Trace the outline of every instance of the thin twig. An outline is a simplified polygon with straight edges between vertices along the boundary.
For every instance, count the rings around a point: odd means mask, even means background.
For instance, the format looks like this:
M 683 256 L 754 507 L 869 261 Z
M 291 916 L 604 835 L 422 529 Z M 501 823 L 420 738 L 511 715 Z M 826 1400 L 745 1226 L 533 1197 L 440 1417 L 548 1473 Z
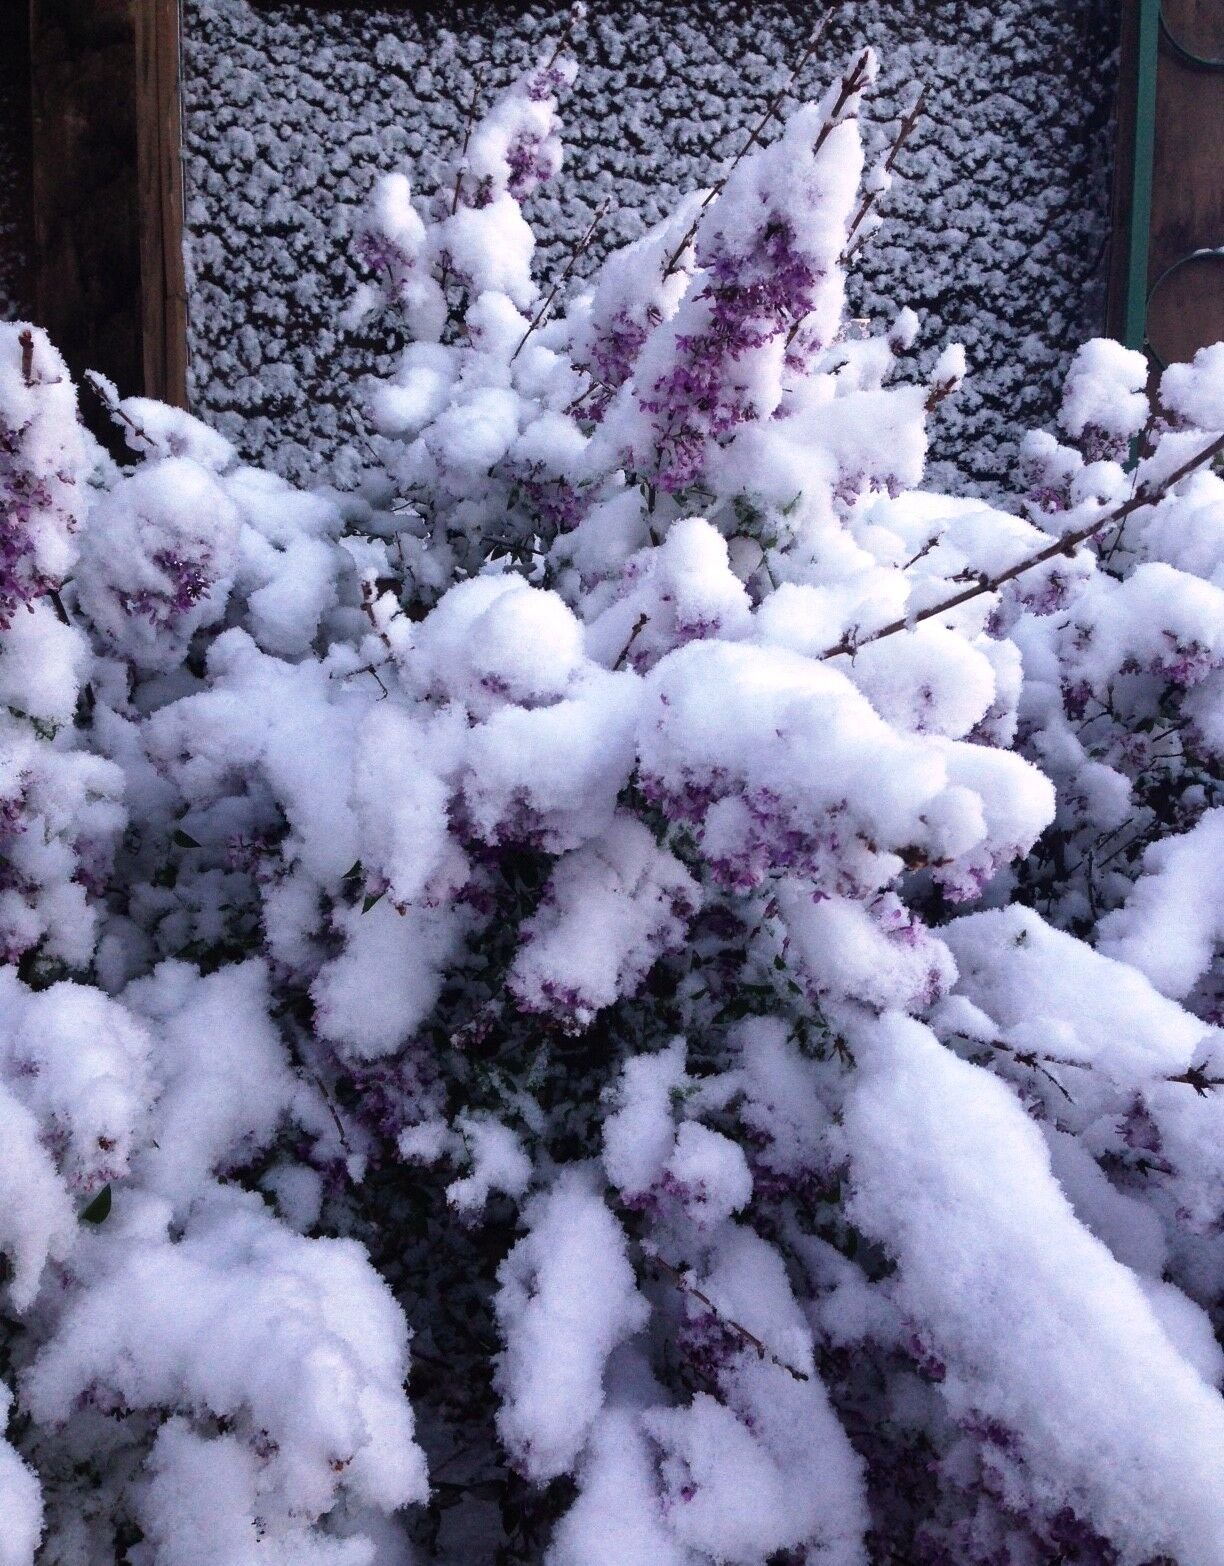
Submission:
M 818 153 L 831 133 L 840 123 L 840 118 L 848 103 L 863 88 L 872 51 L 866 47 L 849 72 L 843 76 L 839 95 L 831 112 L 824 122 L 813 149 L 813 153 Z
M 1020 1050 L 996 1037 L 985 1041 L 992 1047 L 1010 1055 L 1019 1064 L 1036 1071 L 1047 1078 L 1070 1103 L 1074 1104 L 1074 1100 L 1064 1085 L 1049 1068 L 1050 1065 L 1087 1069 L 1089 1064 L 1046 1054 L 1040 1054 L 1033 1050 Z
M 567 16 L 566 22 L 550 56 L 544 66 L 544 70 L 549 70 L 570 42 L 574 30 L 578 22 L 584 18 L 586 11 L 585 4 L 577 3 L 572 5 Z
M 647 613 L 641 613 L 638 617 L 623 648 L 612 666 L 613 670 L 619 670 L 623 665 L 635 641 L 648 622 L 648 617 Z
M 605 198 L 588 227 L 571 254 L 566 266 L 528 326 L 510 358 L 512 364 L 532 334 L 541 326 L 548 315 L 556 298 L 567 282 L 576 264 L 587 248 L 610 205 L 611 196 Z
M 1058 556 L 1070 557 L 1078 546 L 1109 527 L 1122 522 L 1140 507 L 1159 502 L 1185 477 L 1224 451 L 1224 435 L 1221 435 L 1153 489 L 1139 489 L 1126 501 L 1085 527 L 1062 536 L 1034 555 L 992 576 L 983 572 L 972 586 L 919 612 L 894 621 L 872 632 L 864 634 L 848 633 L 839 644 L 817 655 L 822 660 L 853 652 L 863 646 L 913 628 L 922 622 L 945 613 L 980 596 L 996 591 L 1007 582 Z
M 811 56 L 823 32 L 827 19 L 823 14 L 816 24 L 799 59 L 783 84 L 768 101 L 764 110 L 725 172 L 706 194 L 684 235 L 665 263 L 663 273 L 665 282 L 676 269 L 682 256 L 694 237 L 703 215 L 713 201 L 719 196 L 737 167 L 747 154 L 758 142 L 765 128 L 777 114 L 783 101 Z
M 855 237 L 881 195 L 883 188 L 882 183 L 869 191 L 864 191 L 857 211 L 848 229 L 845 244 L 838 262 L 845 265 L 858 247 L 854 244 Z M 883 176 L 891 174 L 897 157 L 920 117 L 925 103 L 925 88 L 922 88 L 908 115 L 902 121 L 882 169 Z
M 1224 1078 L 1208 1076 L 1205 1068 L 1192 1066 L 1182 1073 L 1164 1078 L 1166 1082 L 1192 1086 L 1199 1096 L 1205 1096 L 1214 1089 L 1224 1088 Z
M 86 370 L 83 377 L 86 383 L 101 402 L 112 422 L 126 425 L 149 452 L 156 452 L 158 448 L 155 441 L 140 424 L 125 411 L 118 400 L 113 396 L 107 383 L 94 371 Z M 139 452 L 141 448 L 133 446 L 132 450 Z
M 785 1371 L 795 1379 L 806 1382 L 811 1379 L 808 1374 L 795 1368 L 770 1350 L 763 1341 L 738 1322 L 726 1316 L 701 1289 L 691 1282 L 684 1272 L 667 1261 L 656 1252 L 646 1252 L 651 1261 L 666 1274 L 680 1291 L 693 1297 L 708 1309 L 721 1324 L 755 1350 L 759 1359 L 769 1361 Z
M 468 150 L 484 80 L 484 67 L 482 63 L 475 72 L 472 98 L 467 113 L 461 147 L 457 164 L 451 206 L 452 216 L 457 212 Z
M 1134 468 L 1131 492 L 1133 497 L 1138 483 L 1139 465 L 1141 457 L 1149 446 L 1158 419 L 1161 414 L 1154 397 L 1145 426 L 1135 441 L 1133 450 Z M 1124 528 L 1120 528 L 1104 557 L 1107 565 L 1111 562 L 1115 553 L 1121 544 Z
M 344 1125 L 320 1076 L 313 1068 L 302 1060 L 300 1054 L 296 1051 L 299 1069 L 314 1082 L 336 1128 L 343 1151 L 350 1156 L 352 1151 Z
M 376 599 L 376 586 L 368 580 L 363 580 L 360 585 L 362 611 L 369 621 L 373 630 L 388 651 L 393 652 L 393 645 L 385 629 L 379 625 L 375 611 Z

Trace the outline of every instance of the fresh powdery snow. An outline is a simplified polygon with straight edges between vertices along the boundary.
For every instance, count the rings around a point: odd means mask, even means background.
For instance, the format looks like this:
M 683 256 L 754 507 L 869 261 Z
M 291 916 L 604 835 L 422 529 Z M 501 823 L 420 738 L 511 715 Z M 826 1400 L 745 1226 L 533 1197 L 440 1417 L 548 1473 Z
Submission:
M 1020 454 L 1005 509 L 929 468 L 928 429 L 956 403 L 982 338 L 947 342 L 918 270 L 929 354 L 909 305 L 856 321 L 844 261 L 894 201 L 877 135 L 915 64 L 965 75 L 963 116 L 934 98 L 962 151 L 982 137 L 976 65 L 1036 51 L 1054 11 L 933 7 L 968 30 L 964 50 L 911 38 L 888 69 L 832 28 L 792 113 L 777 112 L 723 182 L 671 197 L 741 116 L 708 50 L 741 51 L 747 83 L 773 81 L 776 6 L 697 45 L 687 11 L 601 14 L 563 45 L 534 10 L 500 43 L 464 148 L 446 103 L 481 49 L 456 21 L 428 74 L 407 20 L 342 111 L 357 59 L 322 15 L 264 18 L 217 0 L 187 8 L 192 60 L 239 22 L 276 48 L 239 59 L 212 104 L 229 148 L 262 171 L 242 200 L 283 239 L 243 332 L 215 328 L 253 372 L 216 428 L 94 380 L 129 448 L 119 463 L 85 432 L 64 360 L 34 324 L 0 327 L 0 1566 L 1220 1566 L 1224 1566 L 1224 918 L 1224 349 L 1209 349 L 1152 383 L 1141 355 L 1095 340 L 1072 355 L 1053 427 L 1026 436 L 1018 399 L 996 429 Z M 592 193 L 565 194 L 566 112 L 578 117 L 577 162 L 609 156 L 610 94 L 639 143 L 670 113 L 683 157 L 553 295 L 558 235 Z M 291 415 L 277 473 L 251 463 L 271 439 L 272 383 L 251 357 L 291 284 L 302 302 L 267 364 L 326 315 L 316 434 Z M 926 233 L 975 201 L 1003 222 L 999 118 L 976 185 L 940 206 L 938 139 L 902 153 Z M 343 189 L 318 181 L 335 230 L 310 229 L 296 182 L 318 173 L 305 127 L 324 124 L 347 160 Z M 386 123 L 414 73 L 422 93 L 407 129 L 359 138 L 352 128 L 375 102 Z M 1043 304 L 1041 346 L 995 366 L 1053 365 L 1068 327 Z M 344 483 L 309 491 L 289 479 L 346 446 Z M 274 84 L 303 133 L 260 149 Z M 219 386 L 238 363 L 199 352 L 198 386 Z M 378 343 L 360 386 L 337 342 Z M 622 197 L 648 176 L 629 154 L 611 171 Z M 1049 162 L 1031 222 L 1048 223 L 1058 175 Z M 585 100 L 577 59 L 593 37 L 602 53 Z M 196 291 L 211 266 L 195 192 Z M 638 84 L 650 57 L 662 71 L 653 107 Z M 1065 133 L 1052 99 L 1040 122 L 1050 147 Z M 970 404 L 964 470 L 982 472 Z

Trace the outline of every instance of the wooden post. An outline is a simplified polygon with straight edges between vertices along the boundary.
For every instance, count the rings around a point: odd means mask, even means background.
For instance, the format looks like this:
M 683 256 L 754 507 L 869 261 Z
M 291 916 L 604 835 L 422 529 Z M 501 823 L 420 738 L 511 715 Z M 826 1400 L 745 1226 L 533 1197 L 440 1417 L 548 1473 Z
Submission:
M 1170 43 L 1170 34 L 1200 55 L 1224 61 L 1224 9 L 1217 0 L 1163 0 L 1168 33 L 1162 38 L 1159 59 L 1147 332 L 1153 350 L 1164 364 L 1190 359 L 1200 347 L 1224 338 L 1224 259 L 1188 261 L 1192 252 L 1224 246 L 1224 72 L 1193 63 Z
M 1155 132 L 1152 153 L 1150 222 L 1140 236 L 1146 247 L 1146 281 L 1141 299 L 1128 299 L 1126 260 L 1130 226 L 1140 41 L 1136 0 L 1122 7 L 1123 27 L 1108 319 L 1110 333 L 1123 338 L 1128 302 L 1143 321 L 1145 340 L 1161 364 L 1187 360 L 1201 346 L 1224 338 L 1224 260 L 1194 254 L 1224 246 L 1224 79 L 1224 73 L 1205 62 L 1224 58 L 1224 9 L 1217 0 L 1165 0 L 1155 77 Z M 1198 63 L 1170 42 L 1170 35 L 1204 58 Z
M 64 353 L 75 378 L 89 367 L 103 371 L 128 395 L 143 385 L 139 338 L 140 267 L 135 177 L 136 143 L 132 0 L 30 0 L 34 301 L 36 317 Z
M 34 301 L 37 319 L 61 348 L 75 377 L 87 369 L 99 370 L 114 380 L 123 396 L 141 392 L 183 407 L 186 401 L 186 296 L 182 247 L 183 205 L 179 131 L 178 0 L 30 0 L 34 223 Z
M 136 0 L 136 98 L 138 203 L 140 231 L 142 361 L 145 393 L 177 406 L 186 407 L 187 342 L 186 291 L 183 251 L 183 187 L 181 158 L 179 0 Z

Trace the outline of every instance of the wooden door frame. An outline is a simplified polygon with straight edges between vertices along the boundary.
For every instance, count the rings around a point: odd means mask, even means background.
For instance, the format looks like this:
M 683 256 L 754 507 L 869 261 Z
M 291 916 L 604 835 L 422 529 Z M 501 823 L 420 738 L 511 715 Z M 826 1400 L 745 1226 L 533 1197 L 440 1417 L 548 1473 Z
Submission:
M 1224 143 L 1224 73 L 1180 51 L 1174 39 L 1202 37 L 1214 0 L 1123 0 L 1121 51 L 1106 331 L 1133 347 L 1146 349 L 1157 364 L 1188 357 L 1219 334 L 1222 260 L 1207 255 L 1224 245 L 1224 177 L 1220 172 L 1220 148 Z
M 182 407 L 187 401 L 187 301 L 183 247 L 183 200 L 179 65 L 179 0 L 29 0 L 33 211 L 33 300 L 38 320 L 62 349 L 76 377 L 88 367 L 115 379 L 121 394 L 143 393 Z
M 184 254 L 184 193 L 182 156 L 180 0 L 135 0 L 137 165 L 141 291 L 142 356 L 146 394 L 184 408 L 187 401 L 187 299 Z

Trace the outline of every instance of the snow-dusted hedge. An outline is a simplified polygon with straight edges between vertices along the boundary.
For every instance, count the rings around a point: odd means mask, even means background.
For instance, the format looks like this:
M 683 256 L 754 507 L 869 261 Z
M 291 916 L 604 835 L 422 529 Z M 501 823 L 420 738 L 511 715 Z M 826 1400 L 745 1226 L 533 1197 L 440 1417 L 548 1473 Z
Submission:
M 353 312 L 397 311 L 414 338 L 394 378 L 365 388 L 371 464 L 359 492 L 312 495 L 237 462 L 231 445 L 186 415 L 99 385 L 136 459 L 116 467 L 82 429 L 64 362 L 33 326 L 0 334 L 0 1245 L 6 1260 L 1 1326 L 0 1564 L 84 1566 L 396 1566 L 424 1560 L 590 1566 L 1224 1563 L 1224 1359 L 1213 1331 L 1224 1296 L 1224 1072 L 1219 1032 L 1224 656 L 1224 346 L 1166 373 L 1149 402 L 1144 360 L 1104 341 L 1085 346 L 1069 376 L 1060 433 L 1026 443 L 1027 491 L 1010 513 L 920 488 L 929 420 L 964 372 L 954 347 L 925 382 L 898 376 L 916 339 L 909 311 L 873 336 L 845 318 L 843 254 L 875 225 L 888 171 L 863 168 L 857 112 L 876 69 L 867 51 L 814 103 L 568 298 L 539 296 L 521 198 L 561 166 L 556 107 L 574 66 L 555 51 L 476 123 L 433 194 L 385 178 L 359 236 L 371 280 Z

